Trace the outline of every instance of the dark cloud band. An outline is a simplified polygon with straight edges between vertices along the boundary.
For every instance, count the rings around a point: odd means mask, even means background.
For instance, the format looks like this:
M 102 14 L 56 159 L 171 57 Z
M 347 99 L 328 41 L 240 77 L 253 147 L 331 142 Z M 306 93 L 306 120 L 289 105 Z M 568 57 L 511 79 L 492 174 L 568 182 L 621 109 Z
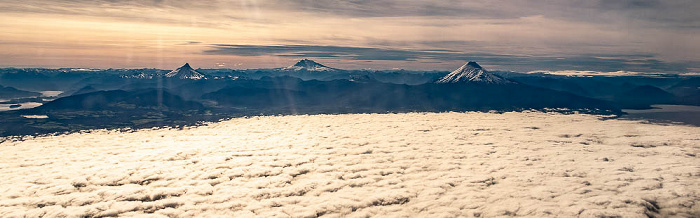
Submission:
M 213 44 L 210 49 L 204 51 L 204 54 L 213 55 L 260 56 L 294 57 L 301 58 L 328 58 L 349 60 L 396 61 L 458 61 L 464 61 L 471 60 L 501 66 L 505 69 L 511 69 L 523 71 L 548 69 L 546 70 L 581 70 L 604 71 L 617 71 L 621 70 L 647 72 L 685 72 L 694 63 L 669 63 L 655 59 L 653 54 L 622 54 L 618 55 L 612 54 L 594 54 L 569 57 L 542 57 L 507 55 L 484 53 L 473 53 L 445 50 L 407 50 L 384 48 L 311 45 L 250 45 L 228 44 Z

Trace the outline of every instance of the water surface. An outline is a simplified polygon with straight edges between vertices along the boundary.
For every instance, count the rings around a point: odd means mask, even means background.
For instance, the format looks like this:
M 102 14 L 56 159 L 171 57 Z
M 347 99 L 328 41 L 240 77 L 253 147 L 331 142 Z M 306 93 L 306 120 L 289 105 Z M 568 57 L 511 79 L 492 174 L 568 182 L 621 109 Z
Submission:
M 0 111 L 4 111 L 15 110 L 32 108 L 37 107 L 42 105 L 42 103 L 34 102 L 25 102 L 23 103 L 17 103 L 22 106 L 15 108 L 10 108 L 11 105 L 16 105 L 14 104 L 0 104 Z
M 648 120 L 653 122 L 668 123 L 680 123 L 692 125 L 696 126 L 700 126 L 700 106 L 674 105 L 652 105 L 653 109 L 639 110 L 622 110 L 629 114 L 621 116 L 624 119 L 639 119 Z
M 40 91 L 40 92 L 42 95 L 42 97 L 57 97 L 59 95 L 63 93 L 63 91 Z

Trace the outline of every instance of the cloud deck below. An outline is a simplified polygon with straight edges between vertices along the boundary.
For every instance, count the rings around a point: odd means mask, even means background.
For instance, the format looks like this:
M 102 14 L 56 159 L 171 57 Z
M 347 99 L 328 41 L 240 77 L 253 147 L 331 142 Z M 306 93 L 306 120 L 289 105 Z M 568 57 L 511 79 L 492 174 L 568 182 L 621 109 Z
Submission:
M 239 118 L 193 128 L 141 130 L 129 133 L 101 130 L 86 133 L 32 138 L 21 141 L 6 141 L 1 144 L 0 173 L 0 217 L 22 216 L 35 217 L 136 215 L 167 216 L 214 215 L 238 217 L 261 216 L 326 217 L 405 216 L 578 216 L 700 216 L 698 155 L 700 130 L 696 127 L 648 124 L 622 120 L 602 120 L 592 115 L 567 115 L 532 112 L 502 114 L 469 113 L 348 114 L 344 115 L 284 116 Z

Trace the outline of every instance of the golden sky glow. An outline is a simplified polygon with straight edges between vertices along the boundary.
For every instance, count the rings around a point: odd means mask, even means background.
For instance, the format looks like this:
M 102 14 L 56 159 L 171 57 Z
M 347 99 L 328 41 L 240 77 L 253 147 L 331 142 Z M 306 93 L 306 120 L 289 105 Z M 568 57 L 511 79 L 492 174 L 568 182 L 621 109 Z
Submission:
M 389 69 L 395 68 L 448 70 L 467 60 L 477 60 L 487 67 L 508 70 L 571 70 L 687 72 L 697 70 L 700 57 L 700 22 L 692 10 L 698 9 L 698 3 L 691 1 L 662 2 L 658 1 L 591 1 L 575 3 L 553 3 L 534 1 L 347 1 L 333 0 L 311 1 L 258 1 L 250 0 L 228 1 L 93 1 L 71 0 L 48 1 L 42 0 L 18 1 L 11 0 L 0 2 L 0 67 L 19 67 L 172 68 L 188 61 L 196 67 L 260 68 L 286 66 L 301 58 L 310 58 L 334 67 L 355 69 L 360 68 Z M 238 45 L 250 46 L 242 50 Z

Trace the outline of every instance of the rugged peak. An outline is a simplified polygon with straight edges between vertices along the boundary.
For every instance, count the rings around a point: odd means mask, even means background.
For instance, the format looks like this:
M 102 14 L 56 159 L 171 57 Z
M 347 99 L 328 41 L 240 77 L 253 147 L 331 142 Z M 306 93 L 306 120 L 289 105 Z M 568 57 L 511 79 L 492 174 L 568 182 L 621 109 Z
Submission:
M 186 63 L 180 68 L 191 68 L 189 64 L 190 63 Z

